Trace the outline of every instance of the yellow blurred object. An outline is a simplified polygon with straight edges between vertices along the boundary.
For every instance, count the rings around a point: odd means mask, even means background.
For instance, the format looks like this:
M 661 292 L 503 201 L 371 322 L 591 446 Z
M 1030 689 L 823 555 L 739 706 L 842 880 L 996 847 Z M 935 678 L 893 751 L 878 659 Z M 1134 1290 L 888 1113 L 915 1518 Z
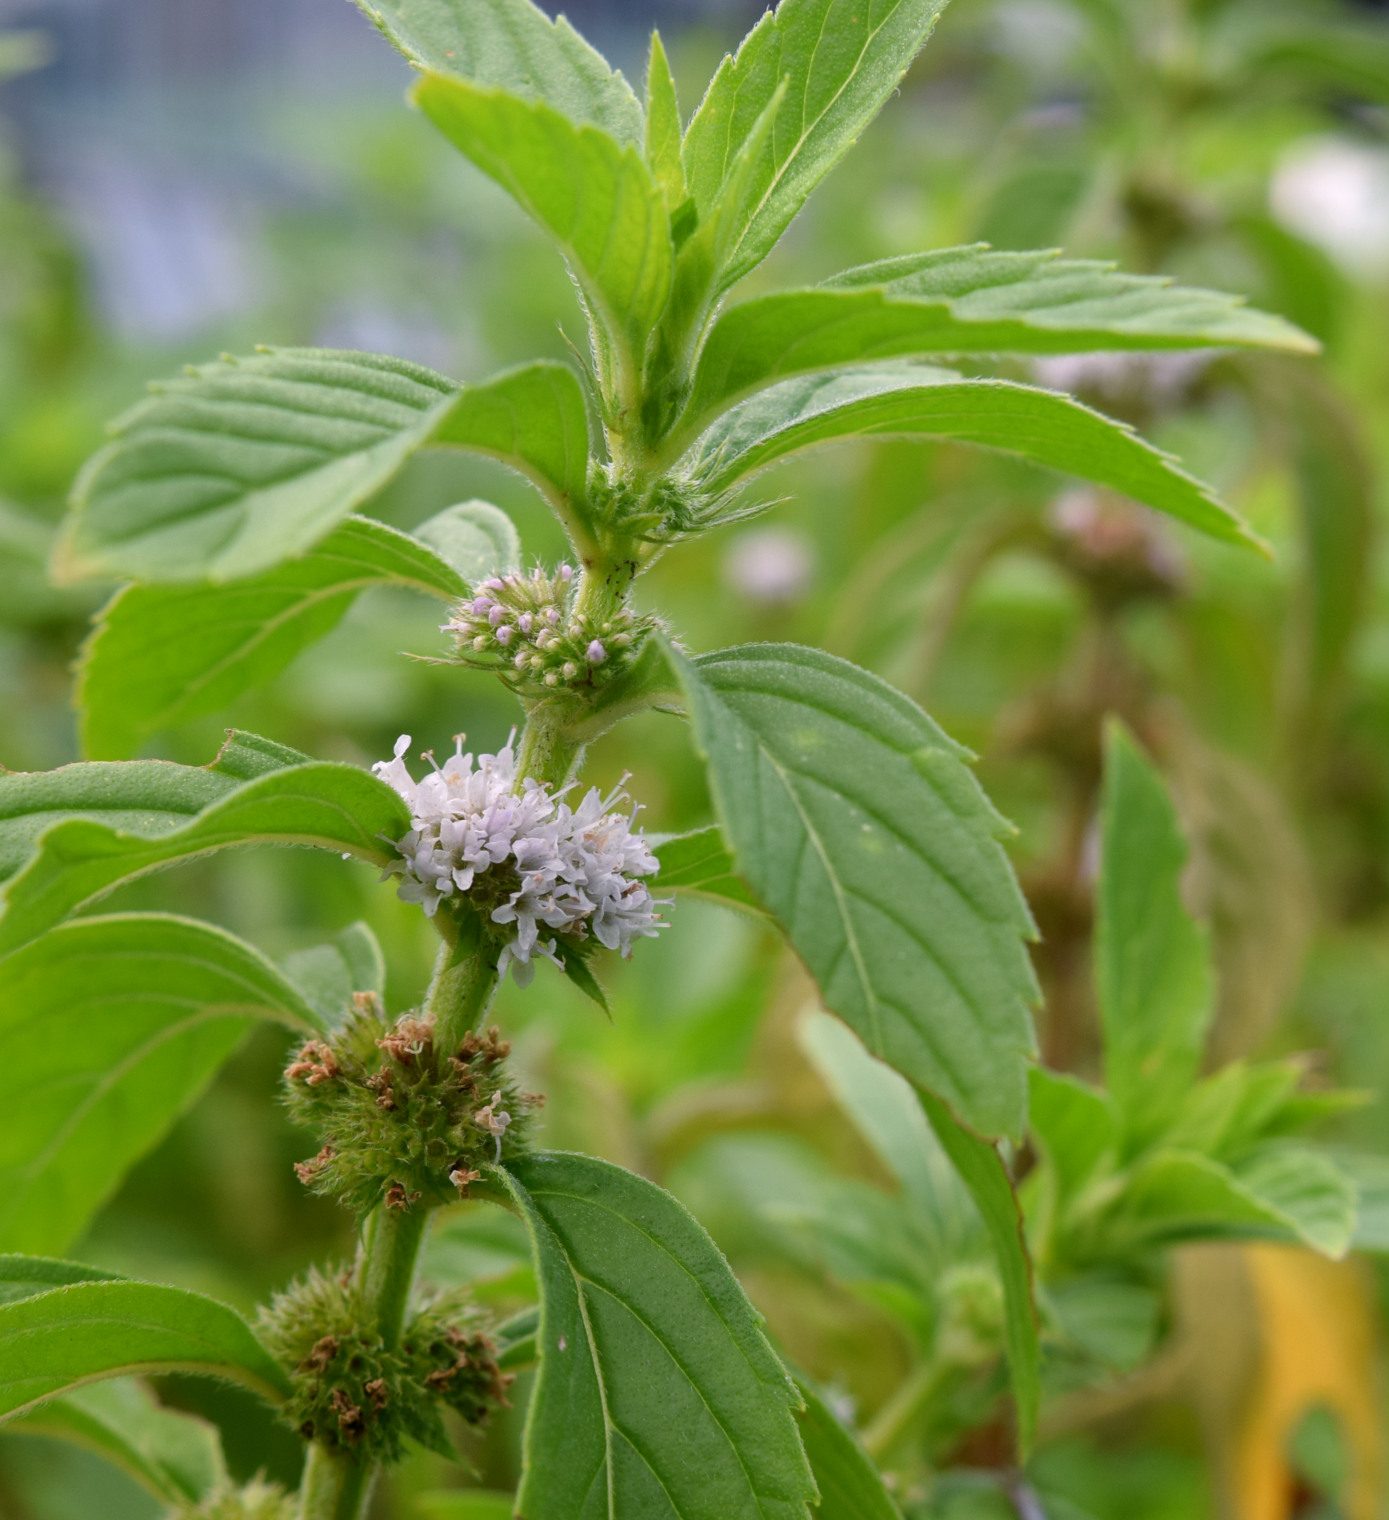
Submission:
M 1211 1444 L 1223 1520 L 1294 1520 L 1297 1479 L 1288 1459 L 1289 1442 L 1304 1416 L 1320 1406 L 1335 1415 L 1344 1436 L 1349 1467 L 1344 1492 L 1334 1497 L 1349 1520 L 1380 1520 L 1384 1513 L 1384 1456 L 1383 1421 L 1376 1370 L 1377 1327 L 1372 1292 L 1361 1262 L 1333 1262 L 1301 1248 L 1263 1244 L 1192 1247 L 1180 1254 L 1177 1275 L 1178 1310 L 1191 1357 L 1192 1390 Z

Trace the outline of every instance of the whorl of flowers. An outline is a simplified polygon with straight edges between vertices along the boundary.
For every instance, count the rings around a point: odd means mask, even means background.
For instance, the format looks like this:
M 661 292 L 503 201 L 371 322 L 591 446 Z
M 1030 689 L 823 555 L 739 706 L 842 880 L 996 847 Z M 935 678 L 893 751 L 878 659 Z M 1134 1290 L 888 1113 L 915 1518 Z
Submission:
M 648 624 L 624 608 L 602 622 L 576 610 L 574 571 L 563 563 L 552 577 L 538 567 L 529 575 L 511 574 L 482 581 L 475 595 L 457 604 L 442 630 L 453 635 L 461 662 L 495 671 L 517 692 L 537 696 L 556 693 L 570 687 L 603 685 L 626 667 Z
M 399 1461 L 409 1440 L 447 1457 L 456 1457 L 440 1414 L 449 1407 L 471 1425 L 485 1424 L 494 1409 L 505 1406 L 512 1377 L 498 1368 L 495 1344 L 482 1328 L 479 1312 L 457 1291 L 428 1300 L 406 1321 L 397 1344 L 386 1346 L 371 1314 L 365 1312 L 350 1271 L 333 1274 L 312 1270 L 260 1311 L 258 1327 L 262 1339 L 289 1373 L 294 1393 L 279 1412 L 306 1439 L 367 1460 Z
M 464 893 L 504 938 L 498 967 L 524 985 L 533 973 L 533 957 L 541 954 L 563 965 L 562 946 L 576 948 L 590 939 L 627 957 L 636 939 L 655 935 L 663 925 L 656 901 L 641 878 L 655 874 L 659 864 L 629 815 L 612 810 L 627 797 L 619 786 L 604 798 L 594 787 L 574 809 L 556 792 L 528 777 L 516 791 L 515 756 L 511 740 L 498 754 L 464 755 L 460 735 L 455 754 L 417 784 L 403 761 L 411 741 L 407 734 L 397 741 L 394 760 L 375 764 L 374 771 L 396 789 L 410 808 L 412 829 L 396 843 L 403 859 L 390 869 L 403 877 L 398 894 L 433 915 L 442 900 Z

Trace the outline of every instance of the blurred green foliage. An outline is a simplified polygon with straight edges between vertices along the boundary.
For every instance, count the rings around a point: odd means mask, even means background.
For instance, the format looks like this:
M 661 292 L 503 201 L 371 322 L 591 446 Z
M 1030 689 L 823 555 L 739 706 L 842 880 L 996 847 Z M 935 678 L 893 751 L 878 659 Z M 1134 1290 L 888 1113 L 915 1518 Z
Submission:
M 975 238 L 1017 249 L 1051 245 L 1246 293 L 1324 340 L 1324 364 L 1260 356 L 1039 361 L 1033 374 L 1140 425 L 1225 492 L 1275 548 L 1266 564 L 1014 463 L 941 445 L 859 444 L 780 469 L 777 510 L 757 524 L 704 537 L 641 583 L 690 648 L 762 638 L 801 640 L 849 656 L 898 684 L 981 756 L 985 788 L 1020 828 L 1015 854 L 1044 936 L 1042 1043 L 1049 1064 L 1095 1078 L 1100 1047 L 1089 963 L 1102 719 L 1117 712 L 1165 766 L 1193 846 L 1188 898 L 1211 924 L 1220 989 L 1213 1059 L 1311 1052 L 1317 1080 L 1368 1089 L 1376 1100 L 1336 1120 L 1336 1139 L 1389 1155 L 1389 576 L 1380 547 L 1389 441 L 1389 229 L 1375 259 L 1365 195 L 1389 197 L 1389 23 L 1345 6 L 1229 0 L 959 0 L 896 101 L 752 285 Z M 321 188 L 312 205 L 280 207 L 268 222 L 261 308 L 169 347 L 118 339 L 102 325 L 81 250 L 6 149 L 0 163 L 0 764 L 27 771 L 78 759 L 67 672 L 101 595 L 46 585 L 47 544 L 75 470 L 143 378 L 221 346 L 320 341 L 344 308 L 371 310 L 408 333 L 433 312 L 430 360 L 467 379 L 537 353 L 564 357 L 580 320 L 562 269 L 509 203 L 394 101 L 306 102 L 270 101 L 262 131 Z M 506 987 L 499 1007 L 528 1085 L 548 1094 L 544 1143 L 585 1150 L 677 1185 L 726 1249 L 790 1358 L 843 1397 L 870 1429 L 912 1360 L 898 1305 L 853 1290 L 843 1262 L 771 1248 L 731 1190 L 695 1184 L 755 1162 L 792 1200 L 807 1176 L 891 1186 L 880 1159 L 839 1112 L 794 1032 L 809 986 L 756 921 L 687 901 L 667 934 L 612 974 L 610 1020 L 546 966 L 528 994 Z M 291 1169 L 306 1147 L 276 1105 L 285 1035 L 262 1029 L 126 1184 L 73 1255 L 248 1307 L 314 1260 L 349 1247 L 347 1218 L 304 1194 Z M 399 657 L 438 650 L 434 611 L 402 591 L 374 591 L 274 684 L 151 745 L 149 753 L 202 764 L 233 722 L 320 756 L 366 763 L 389 754 L 396 735 L 494 748 L 513 720 L 504 694 L 484 676 Z M 1215 1490 L 1198 1413 L 1168 1387 L 1046 1438 L 1025 1480 L 1044 1512 L 998 1490 L 989 1430 L 968 1431 L 993 1394 L 960 1366 L 957 1427 L 937 1433 L 945 1481 L 916 1471 L 898 1497 L 914 1516 L 1186 1520 L 1215 1514 Z M 191 864 L 122 889 L 110 908 L 174 908 L 219 921 L 279 958 L 365 918 L 383 943 L 393 1007 L 419 997 L 432 955 L 429 926 L 361 867 L 288 851 Z M 20 1520 L 155 1514 L 133 1482 L 31 1435 L 0 1437 L 0 1515 Z M 709 802 L 684 727 L 650 714 L 599 742 L 591 763 L 599 785 L 629 770 L 651 830 L 706 822 Z M 529 558 L 558 557 L 559 528 L 513 476 L 460 456 L 425 455 L 371 509 L 407 528 L 451 502 L 483 496 L 513 515 Z M 233 1476 L 294 1480 L 299 1447 L 247 1394 L 170 1378 L 161 1395 L 220 1424 Z M 482 1297 L 504 1309 L 526 1301 L 525 1250 L 481 1208 L 464 1207 L 431 1248 L 437 1276 L 480 1279 Z M 1300 1426 L 1293 1453 L 1308 1516 L 1340 1469 L 1335 1430 Z M 443 1463 L 421 1455 L 395 1475 L 381 1515 L 468 1513 L 413 1500 L 447 1481 Z M 471 1452 L 484 1489 L 514 1486 L 519 1423 L 509 1415 Z M 1178 1312 L 1154 1262 L 1135 1361 Z M 6 39 L 0 75 L 43 64 L 40 44 Z M 1342 187 L 1340 208 L 1314 201 L 1307 161 Z M 713 38 L 693 38 L 678 58 L 713 52 Z

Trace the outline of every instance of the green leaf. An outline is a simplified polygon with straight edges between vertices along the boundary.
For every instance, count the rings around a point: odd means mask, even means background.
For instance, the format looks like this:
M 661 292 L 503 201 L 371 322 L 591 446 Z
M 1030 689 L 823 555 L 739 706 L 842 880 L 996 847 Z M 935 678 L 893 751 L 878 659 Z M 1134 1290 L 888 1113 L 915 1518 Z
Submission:
M 224 358 L 154 387 L 155 393 L 113 424 L 114 439 L 88 462 L 74 490 L 72 510 L 54 560 L 58 578 L 119 577 L 166 581 L 241 579 L 305 550 L 386 483 L 447 415 L 458 394 L 457 384 L 411 363 L 369 355 L 328 350 L 280 349 L 241 359 Z
M 530 99 L 541 100 L 576 122 L 597 125 L 622 142 L 640 142 L 643 128 L 642 109 L 626 80 L 562 16 L 552 20 L 528 0 L 357 0 L 363 10 L 406 57 L 424 69 L 457 75 L 483 87 L 493 87 Z
M 174 1372 L 205 1375 L 241 1383 L 274 1403 L 290 1394 L 289 1379 L 236 1312 L 211 1298 L 171 1287 L 124 1281 L 80 1283 L 0 1306 L 0 1420 L 23 1413 L 49 1399 L 84 1384 L 123 1375 Z
M 34 1296 L 56 1288 L 82 1282 L 124 1280 L 121 1275 L 80 1263 L 34 1255 L 0 1253 L 0 1304 Z
M 1208 936 L 1186 913 L 1179 888 L 1188 848 L 1162 780 L 1117 720 L 1107 730 L 1101 812 L 1101 860 L 1096 909 L 1095 978 L 1103 1031 L 1106 1083 L 1116 1105 L 1131 1149 L 1153 1137 L 1176 1113 L 1196 1079 L 1215 999 Z
M 979 1218 L 954 1168 L 927 1121 L 914 1088 L 897 1073 L 868 1053 L 856 1035 L 839 1021 L 815 1008 L 805 1010 L 797 1024 L 798 1043 L 834 1097 L 895 1178 L 935 1236 L 935 1251 L 942 1262 L 967 1250 Z
M 1033 1280 L 1022 1215 L 1013 1187 L 997 1148 L 960 1125 L 943 1102 L 928 1092 L 921 1092 L 921 1100 L 936 1135 L 974 1199 L 993 1246 L 1003 1288 L 1007 1353 L 1015 1407 L 1019 1455 L 1025 1460 L 1035 1439 L 1040 1393 L 1040 1351 L 1036 1311 L 1033 1300 Z
M 0 1142 L 0 1248 L 29 1251 L 61 1251 L 71 1244 L 135 1161 L 163 1137 L 257 1020 L 269 1018 L 310 1033 L 322 1027 L 319 1016 L 287 979 L 258 951 L 224 931 L 191 920 L 156 914 L 123 914 L 66 923 L 0 960 L 0 1042 L 12 1087 Z
M 80 1445 L 120 1468 L 168 1505 L 194 1504 L 228 1480 L 217 1427 L 193 1415 L 161 1407 L 145 1385 L 134 1379 L 116 1379 L 80 1388 L 48 1402 L 7 1426 L 9 1433 L 46 1436 Z
M 784 79 L 786 92 L 775 121 L 769 150 L 763 156 L 744 223 L 728 252 L 724 285 L 744 275 L 767 255 L 823 176 L 839 161 L 888 99 L 933 27 L 946 0 L 880 0 L 868 7 L 851 0 L 782 0 L 774 11 L 769 10 L 740 46 L 736 57 L 725 58 L 690 124 L 683 149 L 687 180 L 702 219 L 711 212 L 730 174 L 732 161 Z
M 1006 453 L 1110 487 L 1226 542 L 1263 546 L 1241 519 L 1165 454 L 1146 443 L 1130 428 L 1062 394 L 1002 380 L 962 378 L 950 371 L 897 363 L 804 377 L 773 386 L 726 412 L 696 442 L 679 466 L 701 490 L 716 498 L 746 478 L 800 450 L 846 437 L 865 436 L 957 441 Z
M 583 487 L 588 433 L 582 393 L 572 371 L 550 360 L 522 367 L 469 387 L 405 361 L 330 350 L 270 349 L 241 360 L 227 357 L 167 382 L 113 425 L 114 439 L 84 467 L 54 560 L 60 579 L 94 576 L 173 582 L 242 580 L 305 552 L 392 478 L 414 451 L 432 442 L 462 446 L 494 457 L 528 477 L 561 512 Z M 403 573 L 415 579 L 438 575 L 397 543 Z
M 415 1501 L 418 1513 L 430 1520 L 511 1520 L 515 1513 L 513 1494 L 503 1492 L 480 1490 L 448 1490 L 421 1493 Z
M 330 1028 L 340 1023 L 351 1009 L 354 993 L 372 993 L 382 997 L 385 986 L 385 965 L 381 947 L 370 927 L 360 919 L 343 930 L 330 943 L 314 946 L 286 957 L 284 963 L 285 974 L 312 1007 L 324 1026 Z
M 418 526 L 412 536 L 428 545 L 470 588 L 490 576 L 509 573 L 520 567 L 522 542 L 511 518 L 499 508 L 484 500 L 474 499 L 447 508 Z
M 1317 342 L 1282 319 L 1244 306 L 1236 296 L 1172 285 L 1166 278 L 1127 275 L 1101 263 L 1060 260 L 1055 253 L 996 252 L 979 245 L 896 259 L 851 270 L 815 288 L 777 292 L 729 307 L 714 323 L 702 352 L 686 416 L 696 419 L 726 407 L 743 395 L 792 376 L 890 358 L 1010 352 L 1046 354 L 1115 350 L 1245 346 L 1310 352 Z
M 1072 1276 L 1053 1286 L 1048 1296 L 1064 1335 L 1087 1356 L 1116 1372 L 1134 1371 L 1152 1351 L 1162 1305 L 1160 1297 L 1152 1288 L 1096 1272 Z
M 453 408 L 444 416 L 431 441 L 436 444 L 458 446 L 493 457 L 521 473 L 537 487 L 566 524 L 584 502 L 589 446 L 587 410 L 583 391 L 571 368 L 545 359 L 511 369 L 482 384 L 464 388 Z M 473 514 L 478 526 L 495 538 L 498 552 L 519 554 L 519 543 L 493 515 L 489 524 L 483 514 Z
M 966 765 L 966 755 L 914 703 L 874 676 L 820 651 L 789 645 L 747 645 L 690 660 L 673 650 L 725 837 L 756 897 L 779 923 L 818 982 L 826 1005 L 853 1027 L 871 1051 L 916 1083 L 940 1094 L 983 1134 L 1020 1134 L 1025 1106 L 1025 1069 L 1033 1038 L 1028 1006 L 1038 996 L 1023 942 L 1034 931 L 999 839 L 1008 827 L 990 807 Z
M 413 90 L 413 99 L 439 130 L 482 170 L 509 192 L 532 218 L 553 236 L 570 265 L 593 315 L 614 338 L 624 339 L 636 355 L 664 307 L 669 292 L 672 252 L 668 215 L 663 196 L 638 150 L 591 126 L 579 126 L 544 103 L 481 88 L 443 74 L 427 73 Z
M 884 1484 L 883 1479 L 850 1430 L 838 1420 L 814 1385 L 799 1376 L 796 1381 L 806 1408 L 797 1416 L 802 1438 L 821 1497 L 814 1511 L 819 1520 L 900 1520 L 900 1512 Z
M 798 1520 L 815 1494 L 791 1415 L 799 1397 L 767 1342 L 755 1314 L 716 1247 L 680 1205 L 655 1185 L 603 1161 L 578 1155 L 537 1153 L 522 1157 L 496 1176 L 530 1228 L 541 1291 L 541 1364 L 527 1422 L 523 1484 L 517 1499 L 518 1512 L 558 1520 L 662 1516 L 690 1520 Z
M 0 925 L 0 955 L 26 943 L 124 881 L 170 864 L 229 847 L 255 843 L 308 845 L 353 855 L 382 867 L 397 857 L 391 843 L 408 832 L 408 811 L 395 790 L 367 772 L 348 765 L 314 762 L 271 771 L 239 786 L 212 772 L 155 761 L 68 766 L 51 773 L 0 775 L 0 881 L 8 876 Z
M 1071 1075 L 1034 1065 L 1029 1072 L 1029 1130 L 1052 1171 L 1056 1186 L 1056 1202 L 1062 1207 L 1075 1196 L 1117 1146 L 1119 1127 L 1110 1097 Z
M 1195 1153 L 1163 1149 L 1139 1165 L 1117 1205 L 1113 1223 L 1121 1243 L 1136 1241 L 1148 1245 L 1203 1239 L 1266 1238 L 1297 1240 L 1331 1257 L 1341 1257 L 1351 1245 L 1355 1231 L 1356 1199 L 1354 1184 L 1327 1155 L 1300 1146 L 1273 1143 L 1259 1148 L 1235 1166 L 1227 1166 Z
M 738 876 L 733 857 L 717 824 L 687 833 L 649 840 L 660 866 L 658 876 L 650 885 L 656 896 L 671 890 L 683 892 L 734 907 L 760 913 L 761 909 L 743 880 Z
M 1331 1154 L 1334 1164 L 1356 1189 L 1358 1206 L 1355 1232 L 1352 1243 L 1356 1250 L 1380 1253 L 1389 1252 L 1389 1157 L 1338 1150 Z
M 100 616 L 82 650 L 76 696 L 86 753 L 97 759 L 127 758 L 145 737 L 225 707 L 235 697 L 272 679 L 309 645 L 331 632 L 363 589 L 380 584 L 403 584 L 445 599 L 461 597 L 467 588 L 457 572 L 431 549 L 410 536 L 364 518 L 351 517 L 334 530 L 312 552 L 250 579 L 224 585 L 164 586 L 130 585 L 119 591 Z
M 585 957 L 572 948 L 565 951 L 562 966 L 563 973 L 580 991 L 606 1013 L 610 1012 L 607 996 Z
M 647 98 L 644 146 L 646 161 L 665 195 L 668 209 L 673 214 L 685 203 L 688 194 L 682 160 L 682 127 L 675 85 L 659 33 L 652 30 L 647 81 Z
M 529 1236 L 523 1222 L 494 1203 L 478 1200 L 451 1208 L 439 1215 L 429 1234 L 421 1271 L 425 1280 L 447 1289 L 530 1272 L 531 1256 Z

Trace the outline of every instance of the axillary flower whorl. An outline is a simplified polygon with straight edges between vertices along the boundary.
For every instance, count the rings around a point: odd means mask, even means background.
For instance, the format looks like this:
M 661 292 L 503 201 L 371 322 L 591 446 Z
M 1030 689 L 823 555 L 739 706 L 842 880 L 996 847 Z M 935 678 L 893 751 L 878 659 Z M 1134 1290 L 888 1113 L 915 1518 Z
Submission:
M 536 954 L 560 962 L 563 945 L 576 949 L 590 939 L 627 957 L 636 939 L 655 935 L 664 923 L 656 909 L 669 901 L 655 899 L 642 879 L 658 871 L 658 862 L 630 815 L 613 811 L 627 797 L 619 787 L 604 797 L 592 788 L 574 809 L 549 787 L 527 778 L 516 791 L 516 763 L 512 742 L 496 754 L 464 754 L 460 735 L 455 754 L 417 783 L 403 761 L 411 736 L 398 739 L 394 759 L 372 768 L 402 796 L 411 810 L 412 830 L 396 842 L 402 859 L 389 869 L 402 877 L 398 895 L 434 914 L 444 899 L 466 895 L 502 941 L 498 969 L 512 969 L 518 983 L 529 982 Z
M 442 631 L 453 634 L 460 662 L 495 671 L 518 694 L 534 696 L 554 695 L 566 689 L 602 686 L 624 670 L 651 624 L 624 608 L 601 620 L 576 610 L 574 571 L 563 563 L 552 577 L 538 567 L 528 575 L 512 574 L 483 581 L 474 595 L 457 604 Z

